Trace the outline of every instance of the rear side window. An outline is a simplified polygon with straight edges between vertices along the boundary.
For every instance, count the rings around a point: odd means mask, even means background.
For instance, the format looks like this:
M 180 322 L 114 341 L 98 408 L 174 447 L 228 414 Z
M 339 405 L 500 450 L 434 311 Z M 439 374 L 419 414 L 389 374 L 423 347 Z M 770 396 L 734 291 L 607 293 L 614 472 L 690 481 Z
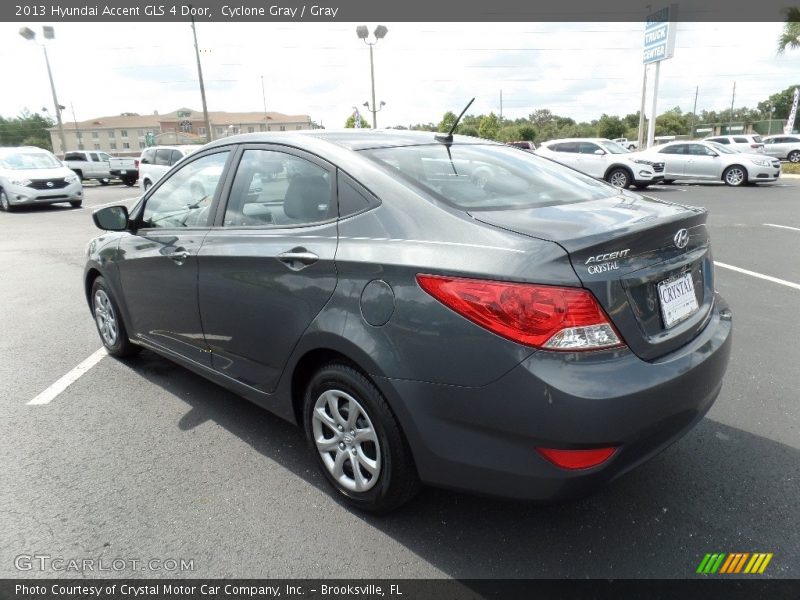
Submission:
M 172 150 L 172 151 L 169 164 L 173 165 L 183 158 L 184 154 L 181 151 L 177 150 Z
M 737 143 L 748 143 L 748 142 L 747 138 L 743 137 L 734 137 L 734 142 Z
M 757 143 L 762 143 L 762 139 L 761 136 L 757 135 L 753 135 L 755 136 L 752 136 L 753 141 Z
M 366 210 L 374 206 L 378 205 L 378 201 L 368 192 L 355 182 L 348 176 L 343 173 L 339 172 L 338 179 L 338 201 L 339 217 L 343 218 Z
M 172 151 L 171 149 L 158 149 L 156 152 L 154 164 L 162 166 L 170 166 L 170 158 Z
M 67 152 L 64 159 L 66 161 L 80 161 L 84 160 L 84 156 L 80 153 L 74 152 Z
M 455 145 L 436 144 L 364 150 L 360 151 L 394 175 L 398 175 L 410 185 L 435 198 L 461 209 L 471 211 L 529 207 L 585 201 L 607 197 L 616 194 L 617 190 L 601 182 L 546 159 L 505 146 L 471 144 Z
M 730 140 L 727 138 L 708 138 L 707 141 L 711 141 L 722 144 L 726 144 L 726 145 L 730 143 Z
M 335 217 L 335 208 L 332 203 L 333 191 L 332 176 L 328 170 L 303 158 L 274 150 L 249 149 L 244 152 L 235 175 L 224 217 L 224 225 L 230 227 L 253 226 L 268 226 L 289 227 L 317 223 Z
M 142 164 L 151 164 L 155 161 L 156 149 L 146 149 L 142 155 L 141 160 Z

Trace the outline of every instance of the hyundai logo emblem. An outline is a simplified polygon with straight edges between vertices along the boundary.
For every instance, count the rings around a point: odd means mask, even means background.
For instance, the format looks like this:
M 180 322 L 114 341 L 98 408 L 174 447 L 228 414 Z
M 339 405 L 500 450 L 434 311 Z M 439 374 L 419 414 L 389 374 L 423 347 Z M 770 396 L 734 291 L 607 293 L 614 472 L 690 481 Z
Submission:
M 49 181 L 46 183 L 47 187 L 52 188 L 54 185 L 52 181 Z
M 679 249 L 683 249 L 688 245 L 689 239 L 689 233 L 687 229 L 678 230 L 673 239 L 676 247 Z

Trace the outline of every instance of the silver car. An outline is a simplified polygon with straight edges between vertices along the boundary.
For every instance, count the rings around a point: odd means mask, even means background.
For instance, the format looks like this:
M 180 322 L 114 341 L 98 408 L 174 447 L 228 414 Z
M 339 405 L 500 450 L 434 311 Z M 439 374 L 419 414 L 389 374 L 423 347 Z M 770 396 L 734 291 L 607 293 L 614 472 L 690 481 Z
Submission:
M 669 183 L 681 179 L 722 181 L 730 186 L 737 186 L 749 183 L 776 181 L 781 174 L 780 160 L 761 154 L 748 154 L 735 151 L 724 145 L 706 141 L 692 141 L 690 142 L 672 142 L 638 154 L 651 160 L 664 162 L 664 182 Z
M 9 212 L 19 206 L 68 202 L 74 208 L 80 207 L 83 199 L 82 185 L 78 176 L 48 151 L 37 147 L 0 148 L 0 210 Z
M 795 163 L 800 163 L 800 135 L 776 135 L 764 138 L 764 143 L 765 153 L 773 157 Z

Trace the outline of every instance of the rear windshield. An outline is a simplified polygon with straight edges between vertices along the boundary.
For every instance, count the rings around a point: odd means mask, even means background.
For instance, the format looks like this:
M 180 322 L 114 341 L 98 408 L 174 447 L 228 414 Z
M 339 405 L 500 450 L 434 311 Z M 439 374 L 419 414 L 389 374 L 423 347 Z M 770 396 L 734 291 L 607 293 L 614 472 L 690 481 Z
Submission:
M 16 170 L 27 170 L 53 168 L 61 167 L 63 165 L 52 155 L 45 152 L 19 152 L 21 153 L 7 154 L 0 157 L 0 164 L 6 168 Z
M 441 144 L 363 150 L 362 153 L 394 174 L 398 174 L 406 181 L 439 199 L 458 208 L 469 211 L 520 208 L 587 201 L 608 197 L 620 193 L 616 188 L 544 158 L 503 146 L 471 144 L 449 146 Z

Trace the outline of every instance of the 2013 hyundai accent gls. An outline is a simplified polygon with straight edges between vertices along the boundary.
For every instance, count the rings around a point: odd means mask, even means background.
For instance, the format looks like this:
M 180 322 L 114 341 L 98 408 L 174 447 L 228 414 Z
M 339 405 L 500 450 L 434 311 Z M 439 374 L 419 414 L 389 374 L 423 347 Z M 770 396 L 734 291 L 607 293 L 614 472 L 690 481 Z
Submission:
M 85 277 L 86 296 L 105 348 L 114 356 L 127 356 L 145 346 L 301 426 L 322 472 L 335 490 L 358 508 L 385 513 L 410 499 L 422 483 L 509 497 L 547 500 L 584 494 L 650 458 L 686 433 L 707 412 L 720 391 L 731 348 L 731 313 L 716 289 L 705 210 L 655 200 L 621 190 L 530 153 L 480 139 L 412 132 L 316 131 L 288 134 L 249 134 L 212 142 L 173 168 L 128 212 L 125 207 L 106 207 L 94 213 L 95 224 L 107 231 L 89 244 Z

